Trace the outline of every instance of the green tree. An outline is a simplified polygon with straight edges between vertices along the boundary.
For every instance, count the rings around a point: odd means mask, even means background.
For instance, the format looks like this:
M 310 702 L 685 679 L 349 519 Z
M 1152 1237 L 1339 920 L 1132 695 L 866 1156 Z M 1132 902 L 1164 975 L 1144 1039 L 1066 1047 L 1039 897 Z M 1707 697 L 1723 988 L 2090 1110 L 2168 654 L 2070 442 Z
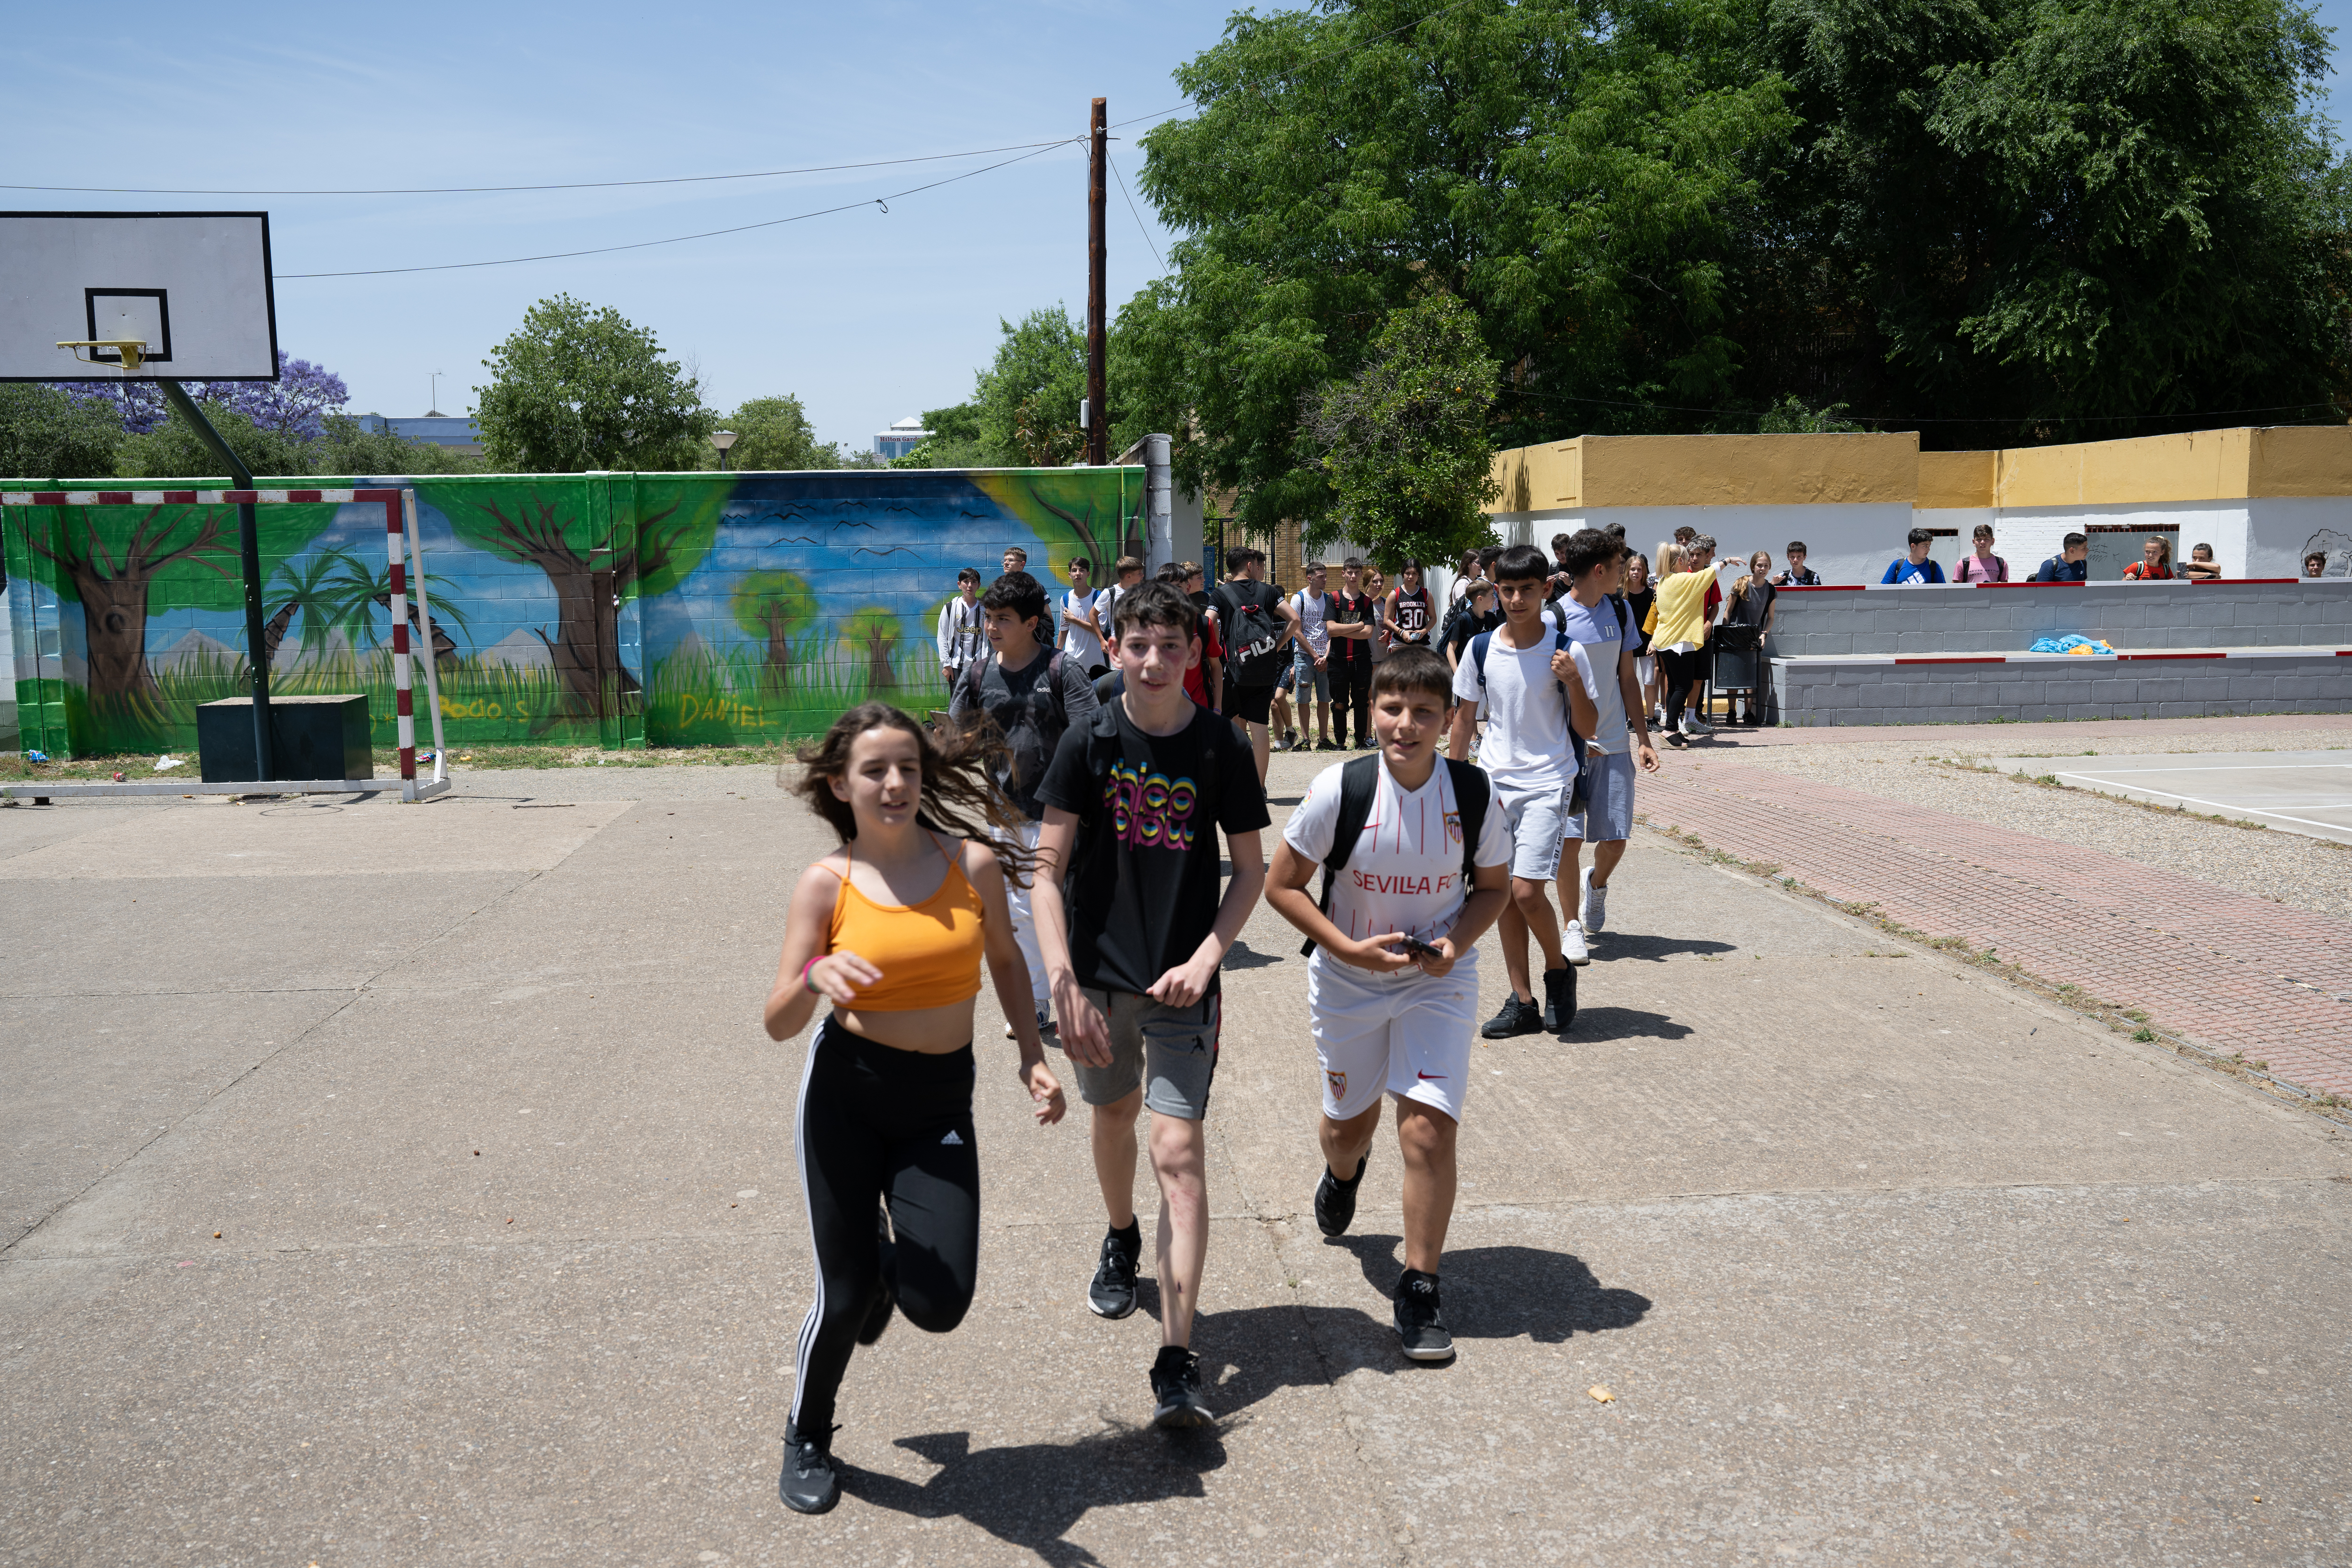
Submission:
M 1391 569 L 1407 560 L 1444 560 L 1492 533 L 1482 508 L 1497 494 L 1486 430 L 1499 368 L 1484 353 L 1475 320 L 1459 300 L 1437 293 L 1391 312 L 1372 340 L 1368 360 L 1354 376 L 1324 388 L 1310 423 L 1310 435 L 1328 452 L 1323 460 L 1337 502 L 1321 527 L 1307 530 L 1310 549 L 1342 531 Z
M 1767 0 L 1761 64 L 1787 76 L 1800 117 L 1746 252 L 1751 388 L 1921 418 L 1929 443 L 1959 447 L 2126 435 L 2200 416 L 2270 408 L 2276 418 L 2323 415 L 2347 389 L 2346 354 L 2352 296 L 2346 180 L 2315 113 L 2330 58 L 2327 32 L 2309 8 L 2278 0 Z
M 308 443 L 305 473 L 324 476 L 404 476 L 484 472 L 488 467 L 483 458 L 450 447 L 405 438 L 387 429 L 372 432 L 362 429 L 356 418 L 331 414 L 322 418 L 323 433 Z
M 124 478 L 226 478 L 219 458 L 194 429 L 173 413 L 146 434 L 123 437 L 117 453 L 118 472 Z M 310 474 L 310 445 L 299 437 L 258 425 L 245 415 L 213 402 L 201 405 L 207 422 L 255 476 L 289 477 Z
M 0 384 L 0 475 L 15 478 L 53 479 L 109 477 L 115 473 L 116 452 L 124 437 L 119 413 L 102 401 L 80 398 L 53 387 L 32 383 Z
M 879 605 L 867 605 L 855 612 L 843 625 L 841 634 L 844 643 L 862 645 L 868 662 L 867 695 L 876 696 L 896 690 L 898 683 L 892 657 L 903 632 L 898 616 Z
M 736 624 L 748 634 L 765 640 L 762 683 L 779 694 L 790 690 L 793 637 L 813 624 L 818 613 L 817 599 L 804 578 L 787 571 L 746 572 L 738 581 L 728 604 Z
M 594 469 L 678 470 L 697 468 L 718 416 L 700 405 L 698 380 L 665 358 L 653 332 L 631 324 L 616 311 L 560 295 L 530 307 L 521 326 L 482 362 L 490 374 L 489 385 L 474 387 L 486 456 L 495 469 L 527 472 L 577 472 Z
M 923 426 L 932 434 L 891 464 L 894 468 L 968 468 L 988 466 L 980 434 L 979 412 L 976 405 L 969 402 L 922 413 Z
M 1171 431 L 1179 479 L 1192 488 L 1236 486 L 1246 529 L 1319 517 L 1334 500 L 1322 453 L 1301 423 L 1318 388 L 1355 375 L 1390 310 L 1433 289 L 1469 305 L 1489 358 L 1507 368 L 1491 437 L 1499 444 L 1575 429 L 1651 428 L 1656 403 L 1708 405 L 1729 394 L 1738 354 L 1726 335 L 1726 253 L 1737 213 L 1759 194 L 1758 166 L 1789 125 L 1780 80 L 1754 68 L 1752 0 L 1635 0 L 1604 8 L 1569 0 L 1335 0 L 1312 9 L 1234 16 L 1223 39 L 1176 73 L 1200 113 L 1148 133 L 1142 185 L 1180 237 L 1170 258 L 1175 270 L 1129 302 L 1114 333 L 1114 429 Z
M 799 396 L 786 395 L 747 400 L 715 427 L 733 430 L 739 437 L 728 455 L 728 467 L 740 471 L 779 471 L 835 469 L 844 466 L 837 444 L 818 441 Z M 717 468 L 719 454 L 706 444 L 701 468 Z
M 1033 310 L 1016 324 L 1000 320 L 1002 338 L 991 366 L 978 374 L 973 402 L 982 449 L 993 466 L 1065 466 L 1083 452 L 1084 437 L 1078 425 L 1078 405 L 1085 394 L 1086 359 L 1084 334 L 1062 305 Z

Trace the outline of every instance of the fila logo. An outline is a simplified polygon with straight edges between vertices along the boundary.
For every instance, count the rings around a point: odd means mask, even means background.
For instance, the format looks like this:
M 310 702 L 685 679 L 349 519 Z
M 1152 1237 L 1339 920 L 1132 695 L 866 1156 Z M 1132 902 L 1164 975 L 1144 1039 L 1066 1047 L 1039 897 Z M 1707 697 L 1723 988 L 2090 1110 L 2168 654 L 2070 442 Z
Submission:
M 940 1142 L 943 1146 L 961 1146 L 963 1142 L 957 1131 L 950 1130 Z

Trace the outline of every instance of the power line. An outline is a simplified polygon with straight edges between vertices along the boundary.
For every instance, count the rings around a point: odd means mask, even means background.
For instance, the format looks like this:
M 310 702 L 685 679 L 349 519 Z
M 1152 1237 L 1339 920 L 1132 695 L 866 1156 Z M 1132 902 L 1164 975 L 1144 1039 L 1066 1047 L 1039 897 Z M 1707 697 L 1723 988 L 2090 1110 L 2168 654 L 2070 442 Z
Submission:
M 1013 144 L 941 154 L 726 174 L 479 187 L 409 187 L 342 189 L 225 189 L 69 186 L 66 185 L 0 184 L 0 189 L 69 193 L 255 196 L 284 196 L 491 194 L 626 187 L 759 179 L 938 161 L 1056 146 L 1072 138 Z
M 1117 168 L 1115 161 L 1110 160 L 1107 145 L 1104 155 L 1118 180 L 1125 199 L 1142 236 L 1161 268 L 1165 271 L 1166 262 L 1159 252 L 1141 219 L 1138 209 L 1122 174 Z
M 761 229 L 873 205 L 881 205 L 887 214 L 887 202 L 973 177 L 1040 155 L 1045 151 L 1073 144 L 1083 138 L 1070 138 L 1041 145 L 1014 158 L 876 198 L 870 198 L 780 218 L 642 242 L 587 248 L 572 251 L 472 262 L 302 274 L 272 274 L 275 280 L 375 276 L 486 268 L 625 251 Z

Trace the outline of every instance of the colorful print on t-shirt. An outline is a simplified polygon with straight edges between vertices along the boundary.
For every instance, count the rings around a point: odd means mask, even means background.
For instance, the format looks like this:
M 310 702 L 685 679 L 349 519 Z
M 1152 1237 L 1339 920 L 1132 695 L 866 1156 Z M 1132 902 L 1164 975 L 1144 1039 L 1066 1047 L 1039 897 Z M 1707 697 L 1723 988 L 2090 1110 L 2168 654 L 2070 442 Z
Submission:
M 1134 847 L 1190 850 L 1197 834 L 1191 818 L 1200 791 L 1191 777 L 1171 779 L 1160 772 L 1142 773 L 1123 759 L 1113 765 L 1104 788 L 1104 804 L 1113 821 L 1118 843 Z

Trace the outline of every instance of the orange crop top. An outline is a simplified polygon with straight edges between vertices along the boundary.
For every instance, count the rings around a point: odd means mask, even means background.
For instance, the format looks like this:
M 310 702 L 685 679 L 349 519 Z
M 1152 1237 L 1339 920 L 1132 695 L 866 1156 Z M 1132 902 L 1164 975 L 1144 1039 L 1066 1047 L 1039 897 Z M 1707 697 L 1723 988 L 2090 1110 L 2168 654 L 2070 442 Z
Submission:
M 918 906 L 879 904 L 858 890 L 845 873 L 829 925 L 828 952 L 853 951 L 882 971 L 882 979 L 856 998 L 854 1011 L 907 1011 L 949 1005 L 978 995 L 983 944 L 981 900 L 963 871 L 958 856 L 934 894 Z M 844 847 L 853 862 L 855 847 Z

